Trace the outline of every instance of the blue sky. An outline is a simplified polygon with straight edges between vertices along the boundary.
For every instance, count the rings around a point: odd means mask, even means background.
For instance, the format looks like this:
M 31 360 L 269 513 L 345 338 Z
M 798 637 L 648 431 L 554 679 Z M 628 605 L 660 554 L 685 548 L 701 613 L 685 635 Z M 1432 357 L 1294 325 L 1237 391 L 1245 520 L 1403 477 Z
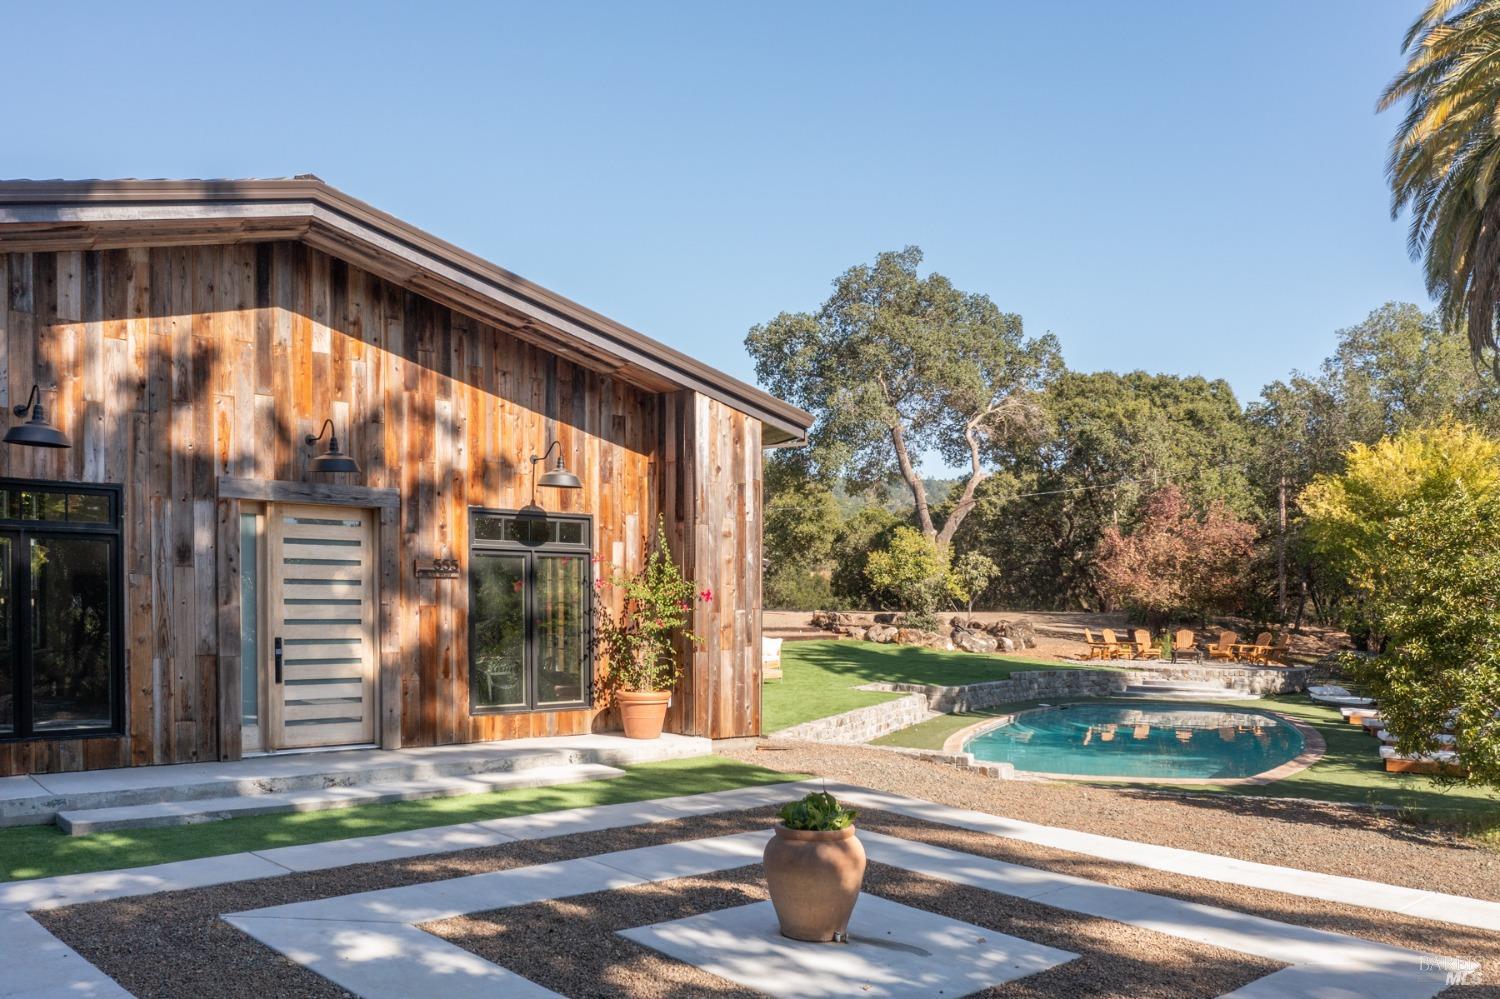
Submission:
M 1293 368 L 1313 369 L 1331 350 L 1335 333 L 1390 298 L 1428 303 L 1417 268 L 1406 256 L 1403 225 L 1390 221 L 1382 165 L 1395 117 L 1374 115 L 1376 96 L 1401 63 L 1398 44 L 1419 0 L 1134 3 L 376 4 L 6 4 L 8 95 L 0 177 L 275 176 L 306 172 L 743 378 L 753 374 L 741 342 L 748 327 L 781 311 L 815 308 L 838 272 L 883 250 L 918 243 L 932 267 L 1060 337 L 1069 364 L 1082 370 L 1139 368 L 1226 377 L 1244 400 Z

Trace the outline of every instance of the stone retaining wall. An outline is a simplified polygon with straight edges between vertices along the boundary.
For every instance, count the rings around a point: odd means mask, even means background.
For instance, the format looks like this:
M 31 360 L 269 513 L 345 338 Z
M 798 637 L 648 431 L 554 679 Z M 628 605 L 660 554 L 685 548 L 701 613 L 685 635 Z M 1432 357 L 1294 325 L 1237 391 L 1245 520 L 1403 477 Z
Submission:
M 908 696 L 854 710 L 849 712 L 807 722 L 772 733 L 773 738 L 836 743 L 864 743 L 923 721 L 933 716 L 928 707 L 928 698 L 914 692 Z M 886 685 L 878 689 L 893 689 Z
M 1127 674 L 1115 671 L 1072 669 L 1014 672 L 1008 679 L 958 686 L 943 686 L 912 684 L 872 684 L 862 689 L 890 690 L 917 693 L 925 697 L 927 707 L 933 712 L 952 713 L 982 709 L 1015 702 L 1070 697 L 1105 697 L 1124 692 L 1127 685 Z
M 1258 695 L 1293 693 L 1305 690 L 1310 672 L 1308 667 L 1270 668 L 1244 665 L 1190 664 L 1150 663 L 1131 667 L 1131 682 L 1135 683 L 1142 679 L 1159 679 L 1214 683 L 1243 692 Z

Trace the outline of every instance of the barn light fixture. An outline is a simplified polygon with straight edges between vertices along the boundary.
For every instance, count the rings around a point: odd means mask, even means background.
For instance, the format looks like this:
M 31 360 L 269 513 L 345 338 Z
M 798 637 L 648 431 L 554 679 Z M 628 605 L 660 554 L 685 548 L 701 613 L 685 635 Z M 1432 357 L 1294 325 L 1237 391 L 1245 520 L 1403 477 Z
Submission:
M 311 471 L 330 473 L 358 473 L 360 469 L 356 461 L 342 452 L 331 418 L 326 420 L 317 435 L 309 434 L 305 437 L 306 444 L 310 446 L 320 441 L 326 431 L 329 436 L 327 450 L 312 459 L 309 466 Z
M 579 478 L 564 466 L 559 441 L 553 440 L 541 457 L 532 453 L 530 459 L 534 476 L 537 463 L 544 462 L 554 449 L 559 449 L 559 451 L 554 468 L 545 472 L 537 479 L 535 484 L 556 488 L 573 489 L 581 488 L 582 484 Z
M 25 424 L 11 427 L 4 436 L 5 443 L 48 448 L 70 448 L 71 443 L 65 434 L 47 420 L 38 385 L 34 384 L 27 402 L 13 407 L 15 416 L 24 416 L 30 410 L 30 418 Z

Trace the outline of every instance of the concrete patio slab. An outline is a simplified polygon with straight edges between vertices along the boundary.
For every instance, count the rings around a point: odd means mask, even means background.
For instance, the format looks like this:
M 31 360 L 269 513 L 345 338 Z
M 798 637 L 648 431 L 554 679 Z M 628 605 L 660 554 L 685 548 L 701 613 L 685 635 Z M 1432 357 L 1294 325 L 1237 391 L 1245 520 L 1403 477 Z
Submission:
M 80 874 L 0 884 L 0 910 L 43 910 L 137 895 L 180 890 L 289 874 L 286 868 L 250 853 L 226 855 L 122 870 Z
M 853 935 L 847 945 L 793 941 L 781 936 L 771 902 L 760 902 L 619 932 L 622 936 L 704 970 L 779 999 L 832 999 L 852 995 L 901 999 L 924 999 L 940 995 L 961 996 L 1046 970 L 1076 958 L 1076 954 L 1013 937 L 863 893 L 856 903 L 855 918 L 862 927 L 879 927 L 878 935 Z
M 226 920 L 262 943 L 364 999 L 402 999 L 440 995 L 447 999 L 566 999 L 560 995 L 414 927 L 391 923 L 323 922 L 269 918 L 230 917 Z
M 0 945 L 7 955 L 15 955 L 15 960 L 6 960 L 6 972 L 0 979 L 0 997 L 10 999 L 71 996 L 80 999 L 130 999 L 130 994 L 23 912 L 0 912 Z
M 55 819 L 60 829 L 72 836 L 124 829 L 170 827 L 259 815 L 320 811 L 354 806 L 478 794 L 624 777 L 623 769 L 597 764 L 571 764 L 418 779 L 205 799 L 179 800 L 118 807 L 59 811 Z

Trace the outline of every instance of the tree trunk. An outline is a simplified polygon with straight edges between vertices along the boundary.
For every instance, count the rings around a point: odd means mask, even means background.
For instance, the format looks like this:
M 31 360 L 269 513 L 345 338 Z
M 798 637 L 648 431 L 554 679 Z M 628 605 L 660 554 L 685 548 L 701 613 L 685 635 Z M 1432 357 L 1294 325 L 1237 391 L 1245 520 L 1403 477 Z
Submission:
M 1281 475 L 1278 490 L 1279 512 L 1279 530 L 1277 550 L 1278 568 L 1278 621 L 1284 625 L 1287 617 L 1287 586 L 1286 563 L 1287 537 L 1287 485 L 1285 475 Z

